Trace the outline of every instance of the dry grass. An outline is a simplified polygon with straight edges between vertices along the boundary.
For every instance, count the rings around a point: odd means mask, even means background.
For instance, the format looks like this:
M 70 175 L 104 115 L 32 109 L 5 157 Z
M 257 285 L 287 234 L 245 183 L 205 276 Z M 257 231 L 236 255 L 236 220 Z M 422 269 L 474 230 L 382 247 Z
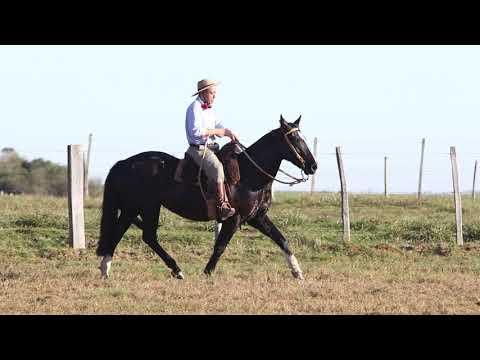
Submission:
M 433 199 L 418 203 L 408 197 L 386 200 L 379 197 L 365 196 L 352 199 L 352 217 L 355 228 L 351 245 L 339 244 L 338 197 L 334 194 L 320 194 L 313 198 L 300 195 L 276 194 L 278 200 L 272 210 L 272 217 L 287 236 L 305 274 L 306 280 L 300 283 L 292 278 L 279 249 L 269 240 L 251 228 L 245 227 L 235 237 L 220 261 L 215 276 L 208 278 L 201 273 L 212 250 L 211 224 L 189 222 L 167 212 L 162 213 L 159 235 L 164 246 L 176 259 L 186 276 L 184 281 L 173 280 L 165 266 L 140 239 L 141 233 L 132 228 L 120 244 L 112 266 L 112 277 L 107 281 L 99 280 L 98 259 L 93 252 L 98 229 L 100 199 L 89 201 L 86 207 L 86 230 L 89 247 L 83 252 L 74 251 L 66 245 L 69 228 L 65 226 L 66 212 L 66 199 L 22 197 L 0 199 L 0 314 L 480 314 L 480 245 L 475 230 L 476 204 L 466 202 L 471 238 L 463 248 L 457 248 L 451 241 L 450 228 L 453 209 L 449 212 L 450 199 Z M 429 222 L 436 217 L 435 227 Z M 425 226 L 418 227 L 414 220 Z
M 282 267 L 278 266 L 245 272 L 221 271 L 211 278 L 195 273 L 188 272 L 185 281 L 173 280 L 165 271 L 152 271 L 151 265 L 131 260 L 118 260 L 113 269 L 114 275 L 107 281 L 99 280 L 96 259 L 88 258 L 68 261 L 62 264 L 44 260 L 33 263 L 18 263 L 0 267 L 0 313 L 17 314 L 476 314 L 480 313 L 480 286 L 477 274 L 450 269 L 444 271 L 418 266 L 413 259 L 405 260 L 395 268 L 388 266 L 358 270 L 358 264 L 341 260 L 332 266 L 329 262 L 305 268 L 306 280 L 302 282 L 294 281 Z

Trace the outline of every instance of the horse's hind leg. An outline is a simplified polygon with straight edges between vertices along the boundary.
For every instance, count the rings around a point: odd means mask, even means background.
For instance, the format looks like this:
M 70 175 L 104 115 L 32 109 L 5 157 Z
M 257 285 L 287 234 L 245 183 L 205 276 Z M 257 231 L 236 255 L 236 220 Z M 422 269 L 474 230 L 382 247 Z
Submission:
M 283 251 L 293 276 L 298 279 L 303 280 L 303 274 L 301 269 L 296 258 L 291 251 L 288 246 L 287 241 L 282 234 L 278 229 L 266 215 L 258 218 L 254 218 L 246 222 L 257 229 L 262 233 L 267 236 L 271 238 Z
M 110 247 L 107 251 L 107 254 L 103 258 L 100 264 L 101 276 L 102 278 L 107 279 L 109 276 L 113 255 L 116 248 L 125 233 L 128 229 L 136 215 L 135 213 L 130 211 L 122 210 L 119 218 L 115 226 L 114 235 L 113 241 L 111 242 Z
M 151 247 L 153 251 L 157 254 L 172 271 L 172 276 L 182 280 L 184 276 L 177 264 L 175 260 L 163 249 L 158 242 L 157 235 L 157 231 L 159 220 L 160 210 L 160 206 L 157 207 L 145 209 L 141 212 L 141 216 L 143 220 L 143 239 L 145 243 Z

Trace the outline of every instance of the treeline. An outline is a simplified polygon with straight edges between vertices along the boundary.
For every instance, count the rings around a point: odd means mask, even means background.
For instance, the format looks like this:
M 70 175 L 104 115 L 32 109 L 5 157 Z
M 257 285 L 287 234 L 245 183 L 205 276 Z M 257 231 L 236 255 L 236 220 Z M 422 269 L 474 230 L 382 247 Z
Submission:
M 68 172 L 67 167 L 50 162 L 41 158 L 28 161 L 19 156 L 13 148 L 2 148 L 0 155 L 0 192 L 19 194 L 30 194 L 60 196 L 67 196 L 68 192 L 67 188 L 68 184 L 67 176 Z M 89 192 L 90 196 L 98 196 L 102 193 L 103 189 L 101 181 L 97 179 L 93 179 L 89 181 Z

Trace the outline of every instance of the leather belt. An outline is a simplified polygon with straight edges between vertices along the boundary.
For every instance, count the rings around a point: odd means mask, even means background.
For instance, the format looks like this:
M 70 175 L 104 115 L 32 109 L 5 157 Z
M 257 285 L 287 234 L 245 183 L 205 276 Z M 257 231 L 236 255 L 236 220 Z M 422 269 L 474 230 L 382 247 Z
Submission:
M 200 150 L 204 147 L 206 146 L 207 148 L 215 153 L 217 153 L 220 149 L 220 147 L 218 143 L 211 143 L 207 144 L 188 144 L 191 146 Z
M 189 145 L 198 149 L 199 149 L 203 146 L 206 146 L 203 144 L 189 144 Z

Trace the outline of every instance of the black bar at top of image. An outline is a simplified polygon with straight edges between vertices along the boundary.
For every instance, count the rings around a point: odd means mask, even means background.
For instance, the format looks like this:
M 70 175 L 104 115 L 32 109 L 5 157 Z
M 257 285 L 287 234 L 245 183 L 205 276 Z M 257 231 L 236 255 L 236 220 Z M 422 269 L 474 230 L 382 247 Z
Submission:
M 446 19 L 424 18 L 418 15 L 393 17 L 392 13 L 370 17 L 360 15 L 353 17 L 338 13 L 330 13 L 325 8 L 325 12 L 300 14 L 293 13 L 289 16 L 281 16 L 273 13 L 265 15 L 251 11 L 252 17 L 243 17 L 233 11 L 227 15 L 211 13 L 204 18 L 199 14 L 179 17 L 172 14 L 171 18 L 164 13 L 157 17 L 148 16 L 106 17 L 99 16 L 92 18 L 78 16 L 77 18 L 59 17 L 60 19 L 51 20 L 39 16 L 36 20 L 5 22 L 0 25 L 0 44 L 7 45 L 192 45 L 447 45 L 480 45 L 480 26 L 477 30 L 477 24 L 463 17 L 459 23 L 455 23 L 455 18 Z

